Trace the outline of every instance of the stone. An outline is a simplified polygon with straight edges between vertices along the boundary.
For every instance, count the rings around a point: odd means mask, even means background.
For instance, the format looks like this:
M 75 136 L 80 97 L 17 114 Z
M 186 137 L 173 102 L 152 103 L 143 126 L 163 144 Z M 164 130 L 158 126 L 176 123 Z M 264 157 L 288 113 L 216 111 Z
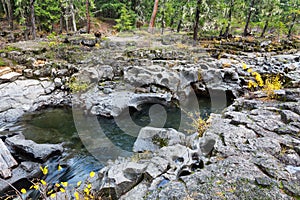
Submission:
M 166 172 L 168 168 L 169 164 L 170 163 L 166 160 L 160 157 L 153 157 L 150 161 L 145 171 L 145 174 L 152 179 L 154 179 Z
M 5 74 L 1 76 L 0 77 L 0 83 L 11 82 L 15 81 L 16 79 L 22 75 L 22 74 L 15 72 L 11 72 L 6 74 Z
M 63 84 L 62 81 L 62 79 L 57 77 L 57 78 L 54 79 L 54 83 L 56 88 L 60 88 Z
M 12 137 L 6 138 L 5 142 L 9 148 L 10 148 L 15 152 L 17 152 L 23 156 L 24 156 L 34 161 L 38 161 L 45 162 L 46 160 L 52 156 L 56 155 L 60 155 L 63 151 L 63 149 L 62 145 L 58 144 L 38 144 L 36 143 L 31 140 L 26 140 L 24 136 L 25 135 L 19 134 Z
M 101 193 L 108 194 L 113 197 L 111 198 L 113 199 L 117 199 L 122 195 L 129 191 L 130 190 L 141 181 L 142 176 L 147 166 L 148 165 L 142 164 L 140 164 L 132 162 L 124 162 L 120 164 L 116 164 L 109 167 L 107 167 L 101 170 L 100 173 L 99 177 L 102 179 L 101 184 L 99 191 Z
M 185 135 L 173 129 L 168 129 L 149 127 L 145 127 L 140 130 L 140 131 L 136 141 L 135 142 L 133 147 L 133 151 L 136 152 L 150 151 L 154 152 L 161 148 L 165 146 L 169 146 L 177 144 L 181 144 L 183 143 L 185 139 Z
M 147 183 L 142 182 L 140 183 L 131 190 L 125 194 L 120 197 L 120 200 L 129 200 L 127 199 L 134 200 L 139 200 L 143 199 L 143 197 L 147 195 L 148 191 L 148 187 Z
M 289 110 L 282 110 L 280 111 L 281 117 L 281 119 L 284 123 L 289 124 L 291 122 L 300 122 L 300 116 L 297 114 Z
M 5 74 L 12 72 L 11 68 L 9 67 L 0 67 L 0 77 Z
M 41 172 L 39 167 L 40 165 L 41 164 L 29 161 L 23 161 L 25 162 L 21 162 L 19 166 L 13 169 L 12 170 L 12 176 L 8 179 L 6 181 L 11 184 L 14 185 L 18 183 L 23 180 L 31 179 L 37 177 L 40 172 Z M 1 183 L 1 178 L 0 180 L 0 195 L 2 191 L 3 192 L 8 191 L 6 190 L 11 189 L 10 186 L 2 182 Z
M 199 144 L 199 145 L 201 152 L 204 156 L 208 156 L 212 151 L 216 142 L 215 139 L 208 137 L 202 137 L 201 139 L 200 137 Z
M 6 146 L 2 140 L 0 138 L 0 176 L 5 179 L 10 178 L 12 174 L 11 173 L 11 169 L 19 164 L 17 162 L 11 154 Z

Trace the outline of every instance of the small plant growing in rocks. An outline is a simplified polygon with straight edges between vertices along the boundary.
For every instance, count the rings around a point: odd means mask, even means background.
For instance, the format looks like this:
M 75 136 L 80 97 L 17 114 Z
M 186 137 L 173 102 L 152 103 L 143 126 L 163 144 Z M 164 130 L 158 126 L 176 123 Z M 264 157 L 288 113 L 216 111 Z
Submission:
M 247 72 L 251 74 L 254 79 L 255 80 L 249 80 L 247 85 L 249 89 L 253 90 L 258 89 L 260 89 L 266 93 L 267 97 L 267 99 L 272 99 L 276 98 L 276 95 L 274 93 L 275 90 L 279 90 L 282 89 L 282 85 L 281 78 L 279 74 L 275 75 L 267 75 L 264 81 L 262 77 L 258 72 L 253 72 L 253 69 L 251 68 L 247 68 L 247 65 L 243 63 L 242 66 L 243 70 L 247 70 Z

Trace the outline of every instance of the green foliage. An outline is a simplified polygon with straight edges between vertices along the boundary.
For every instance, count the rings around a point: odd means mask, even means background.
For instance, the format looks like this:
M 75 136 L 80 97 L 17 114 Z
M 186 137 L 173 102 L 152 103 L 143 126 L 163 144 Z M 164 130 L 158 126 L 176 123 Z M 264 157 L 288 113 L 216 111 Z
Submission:
M 13 51 L 20 51 L 20 49 L 12 46 L 6 46 L 5 48 L 1 49 L 0 48 L 0 53 L 5 53 Z
M 163 138 L 162 138 L 156 135 L 156 137 L 155 135 L 152 139 L 152 142 L 157 145 L 161 148 L 167 146 L 168 146 L 169 141 L 167 140 L 169 139 Z
M 120 12 L 120 18 L 116 20 L 117 24 L 113 27 L 115 28 L 119 31 L 123 31 L 130 30 L 134 28 L 135 20 L 136 15 L 135 14 L 132 10 L 128 10 L 125 5 L 123 5 Z
M 72 77 L 68 83 L 67 84 L 68 87 L 70 88 L 71 92 L 75 93 L 79 92 L 84 91 L 88 88 L 89 84 L 88 83 L 77 80 L 75 77 Z
M 5 66 L 8 64 L 0 57 L 0 67 Z

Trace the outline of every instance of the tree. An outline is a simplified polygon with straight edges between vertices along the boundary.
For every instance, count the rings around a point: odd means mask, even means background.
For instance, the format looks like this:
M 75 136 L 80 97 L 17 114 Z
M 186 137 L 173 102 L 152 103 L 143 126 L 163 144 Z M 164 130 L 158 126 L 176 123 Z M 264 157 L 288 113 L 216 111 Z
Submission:
M 89 0 L 86 0 L 86 11 L 87 25 L 87 33 L 90 33 L 90 15 L 89 8 L 90 10 L 89 5 Z
M 233 12 L 234 8 L 234 0 L 230 0 L 228 17 L 228 21 L 227 26 L 225 30 L 224 37 L 228 37 L 229 35 L 229 31 L 231 27 L 232 17 Z
M 134 24 L 135 24 L 135 20 L 136 16 L 134 12 L 131 10 L 127 9 L 126 5 L 124 3 L 121 10 L 121 13 L 120 18 L 116 20 L 117 24 L 113 27 L 115 28 L 119 31 L 123 31 L 132 29 Z
M 156 16 L 158 8 L 159 0 L 155 0 L 153 8 L 153 10 L 149 25 L 149 27 L 148 31 L 152 33 L 153 33 L 153 28 L 154 30 Z
M 245 36 L 249 35 L 248 28 L 251 18 L 252 14 L 255 9 L 254 7 L 255 1 L 256 0 L 251 0 L 251 1 L 248 12 L 246 23 L 243 34 L 243 36 Z
M 273 20 L 275 20 L 274 23 L 278 23 L 279 18 L 278 17 L 276 21 L 274 16 L 278 16 L 281 12 L 280 5 L 280 0 L 264 0 L 266 1 L 262 1 L 260 8 L 260 20 L 263 24 L 262 29 L 263 27 L 263 29 L 260 36 L 263 38 L 270 24 L 272 25 L 273 24 Z
M 36 32 L 35 17 L 35 13 L 34 4 L 35 0 L 30 0 L 30 9 L 31 25 L 31 31 L 33 39 L 34 41 L 36 38 Z
M 195 19 L 194 26 L 193 35 L 193 39 L 196 41 L 198 37 L 197 38 L 198 34 L 199 24 L 200 12 L 200 8 L 202 1 L 203 0 L 197 0 L 196 8 Z
M 3 0 L 5 1 L 4 10 L 6 10 L 7 18 L 9 25 L 9 26 L 12 31 L 14 27 L 13 20 L 13 10 L 11 2 L 11 0 Z

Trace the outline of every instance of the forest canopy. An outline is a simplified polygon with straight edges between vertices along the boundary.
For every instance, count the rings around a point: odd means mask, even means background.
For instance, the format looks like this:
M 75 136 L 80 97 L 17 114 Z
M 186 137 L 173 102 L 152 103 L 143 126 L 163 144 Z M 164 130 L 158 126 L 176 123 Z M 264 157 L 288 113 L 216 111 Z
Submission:
M 278 36 L 283 35 L 289 37 L 299 34 L 300 0 L 96 0 L 1 0 L 0 11 L 0 18 L 7 23 L 12 31 L 18 26 L 28 35 L 34 39 L 36 36 L 36 32 L 42 32 L 49 33 L 53 32 L 60 33 L 72 31 L 76 32 L 80 29 L 90 33 L 91 18 L 104 19 L 108 19 L 112 20 L 116 23 L 114 27 L 117 31 L 122 31 L 149 26 L 161 29 L 168 28 L 175 32 L 185 31 L 193 33 L 194 40 L 202 34 L 217 36 L 244 35 L 242 36 L 253 35 L 263 37 L 270 34 Z

